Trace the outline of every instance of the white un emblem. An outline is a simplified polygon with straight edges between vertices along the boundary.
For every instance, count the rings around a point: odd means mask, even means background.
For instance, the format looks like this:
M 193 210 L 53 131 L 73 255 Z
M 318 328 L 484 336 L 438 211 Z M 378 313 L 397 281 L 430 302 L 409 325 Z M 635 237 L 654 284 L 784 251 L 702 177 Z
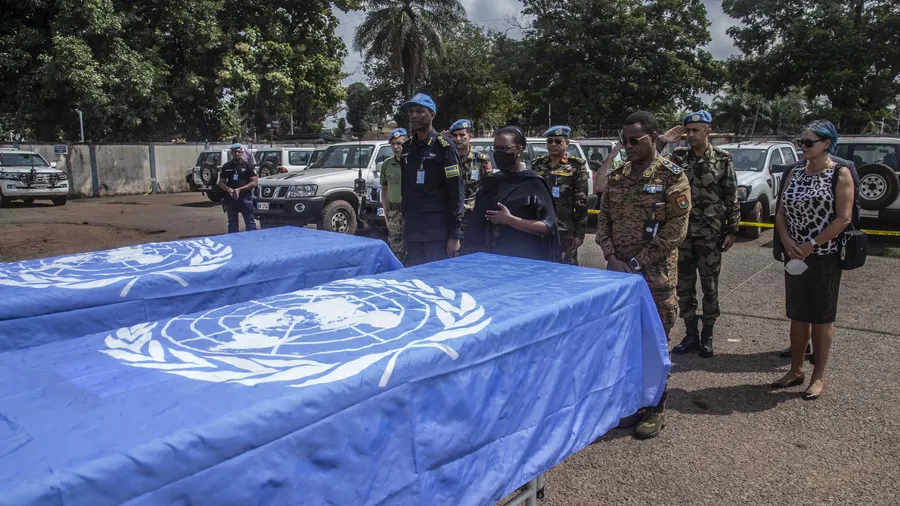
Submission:
M 258 301 L 208 311 L 198 316 L 179 316 L 158 324 L 143 324 L 119 330 L 105 339 L 106 348 L 101 351 L 132 366 L 155 369 L 197 380 L 252 385 L 274 382 L 300 387 L 337 382 L 355 376 L 374 366 L 381 372 L 379 386 L 386 387 L 401 354 L 412 349 L 441 351 L 455 360 L 459 355 L 447 342 L 479 332 L 491 322 L 484 309 L 468 293 L 458 293 L 442 287 L 433 288 L 418 280 L 351 279 L 332 283 L 318 288 L 298 291 Z
M 35 288 L 57 288 L 87 290 L 119 284 L 123 285 L 120 296 L 125 297 L 136 283 L 143 279 L 151 277 L 163 277 L 186 288 L 188 282 L 184 279 L 184 275 L 211 271 L 219 268 L 233 258 L 231 247 L 206 239 L 201 239 L 139 245 L 105 251 L 5 264 L 0 264 L 0 285 Z

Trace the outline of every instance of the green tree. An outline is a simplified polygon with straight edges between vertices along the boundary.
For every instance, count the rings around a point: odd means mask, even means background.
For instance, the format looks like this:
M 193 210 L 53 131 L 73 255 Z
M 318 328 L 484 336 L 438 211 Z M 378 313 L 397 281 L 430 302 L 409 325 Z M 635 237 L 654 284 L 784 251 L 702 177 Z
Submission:
M 341 138 L 346 130 L 347 126 L 347 122 L 345 118 L 342 117 L 338 119 L 336 127 L 334 131 L 334 137 Z
M 531 62 L 528 86 L 542 97 L 543 103 L 526 122 L 546 125 L 547 105 L 552 106 L 553 121 L 591 129 L 606 123 L 619 123 L 631 112 L 637 109 L 657 110 L 674 104 L 681 107 L 698 104 L 697 94 L 714 92 L 724 77 L 724 67 L 702 48 L 710 39 L 706 10 L 701 0 L 524 0 L 524 14 L 536 16 L 525 34 L 527 53 L 525 60 Z
M 364 54 L 366 61 L 381 60 L 390 64 L 396 73 L 402 76 L 403 91 L 406 96 L 412 96 L 420 84 L 428 77 L 432 67 L 431 63 L 442 59 L 445 53 L 444 36 L 457 20 L 464 18 L 465 11 L 459 0 L 366 0 L 365 5 L 367 13 L 365 19 L 357 29 L 354 39 L 354 49 Z
M 346 104 L 347 110 L 346 117 L 347 121 L 352 127 L 352 131 L 357 134 L 370 130 L 368 120 L 372 103 L 372 94 L 368 87 L 363 82 L 356 82 L 348 86 Z
M 723 0 L 723 11 L 740 21 L 742 25 L 730 28 L 729 33 L 744 56 L 729 63 L 732 83 L 746 83 L 751 91 L 772 99 L 791 87 L 803 88 L 808 101 L 825 101 L 827 107 L 818 111 L 836 122 L 843 131 L 854 132 L 885 113 L 887 107 L 895 102 L 900 94 L 900 54 L 896 49 L 900 44 L 900 11 L 895 0 L 816 0 Z

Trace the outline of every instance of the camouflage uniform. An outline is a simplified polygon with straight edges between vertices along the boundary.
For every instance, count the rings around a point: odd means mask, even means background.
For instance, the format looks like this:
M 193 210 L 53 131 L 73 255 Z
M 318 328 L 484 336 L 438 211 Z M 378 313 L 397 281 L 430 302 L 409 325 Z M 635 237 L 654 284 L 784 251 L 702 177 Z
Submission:
M 668 155 L 669 159 L 683 168 L 691 186 L 691 202 L 692 206 L 687 237 L 679 248 L 677 292 L 681 317 L 687 321 L 697 320 L 696 279 L 699 272 L 703 296 L 702 309 L 704 326 L 711 326 L 720 314 L 718 299 L 718 279 L 721 267 L 721 250 L 719 245 L 726 234 L 737 234 L 740 220 L 740 210 L 737 200 L 737 179 L 730 154 L 710 144 L 705 154 L 698 157 L 690 147 L 677 148 Z
M 675 282 L 677 278 L 677 248 L 686 236 L 690 211 L 690 185 L 682 168 L 659 156 L 644 172 L 632 172 L 630 162 L 610 170 L 606 188 L 602 199 L 596 241 L 603 251 L 604 256 L 614 255 L 619 260 L 627 263 L 634 257 L 641 265 L 640 273 L 647 281 L 665 331 L 669 335 L 676 321 L 678 308 L 675 290 Z M 644 223 L 649 219 L 659 220 L 659 230 L 652 240 L 644 239 Z
M 470 148 L 468 155 L 460 160 L 460 177 L 462 178 L 465 191 L 464 204 L 464 208 L 465 212 L 461 232 L 461 238 L 463 240 L 467 222 L 474 208 L 475 197 L 482 180 L 488 173 L 492 172 L 489 155 L 482 153 L 477 153 Z
M 385 218 L 388 231 L 388 243 L 392 251 L 401 263 L 405 261 L 405 244 L 403 240 L 403 219 L 401 211 L 400 182 L 400 163 L 392 156 L 383 162 L 380 177 L 381 190 L 388 199 L 388 207 L 385 211 Z
M 558 220 L 561 248 L 570 264 L 577 265 L 577 249 L 574 244 L 575 239 L 584 239 L 587 220 L 587 206 L 588 178 L 591 177 L 587 168 L 587 163 L 583 158 L 571 156 L 564 154 L 559 164 L 554 168 L 548 155 L 542 155 L 535 158 L 532 162 L 532 169 L 544 178 L 552 190 Z

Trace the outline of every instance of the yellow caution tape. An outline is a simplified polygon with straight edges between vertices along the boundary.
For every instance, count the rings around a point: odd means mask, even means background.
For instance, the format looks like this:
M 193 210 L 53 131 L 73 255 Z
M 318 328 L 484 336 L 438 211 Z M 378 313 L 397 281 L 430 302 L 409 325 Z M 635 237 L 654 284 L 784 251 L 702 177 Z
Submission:
M 900 231 L 890 231 L 876 230 L 862 229 L 861 231 L 868 235 L 883 236 L 887 236 L 900 237 Z M 752 222 L 745 222 L 741 221 L 739 226 L 747 227 L 774 228 L 774 224 L 770 223 Z
M 589 216 L 591 214 L 600 214 L 600 210 L 590 209 L 588 211 Z

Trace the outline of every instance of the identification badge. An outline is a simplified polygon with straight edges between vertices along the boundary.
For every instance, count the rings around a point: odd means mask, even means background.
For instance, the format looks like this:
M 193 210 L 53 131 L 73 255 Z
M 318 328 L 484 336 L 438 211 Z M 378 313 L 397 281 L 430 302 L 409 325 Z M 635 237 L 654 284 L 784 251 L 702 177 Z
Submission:
M 419 184 L 424 184 L 425 180 L 425 171 L 420 169 L 417 173 L 416 183 Z
M 644 186 L 644 191 L 648 193 L 653 194 L 658 193 L 663 191 L 664 187 L 663 185 L 651 185 L 649 184 Z
M 552 194 L 553 198 L 560 198 L 560 187 L 558 186 L 554 186 L 552 190 Z
M 470 179 L 473 181 L 478 181 L 479 179 L 479 171 L 477 168 L 473 168 L 470 172 Z
M 643 235 L 643 240 L 649 241 L 656 237 L 659 227 L 659 221 L 653 219 L 649 219 L 644 222 Z
M 235 173 L 233 177 L 234 182 L 235 181 L 238 181 L 238 177 L 239 177 L 237 173 Z
M 377 208 L 376 211 L 376 216 L 380 216 L 378 217 L 384 216 L 384 209 L 382 208 Z

